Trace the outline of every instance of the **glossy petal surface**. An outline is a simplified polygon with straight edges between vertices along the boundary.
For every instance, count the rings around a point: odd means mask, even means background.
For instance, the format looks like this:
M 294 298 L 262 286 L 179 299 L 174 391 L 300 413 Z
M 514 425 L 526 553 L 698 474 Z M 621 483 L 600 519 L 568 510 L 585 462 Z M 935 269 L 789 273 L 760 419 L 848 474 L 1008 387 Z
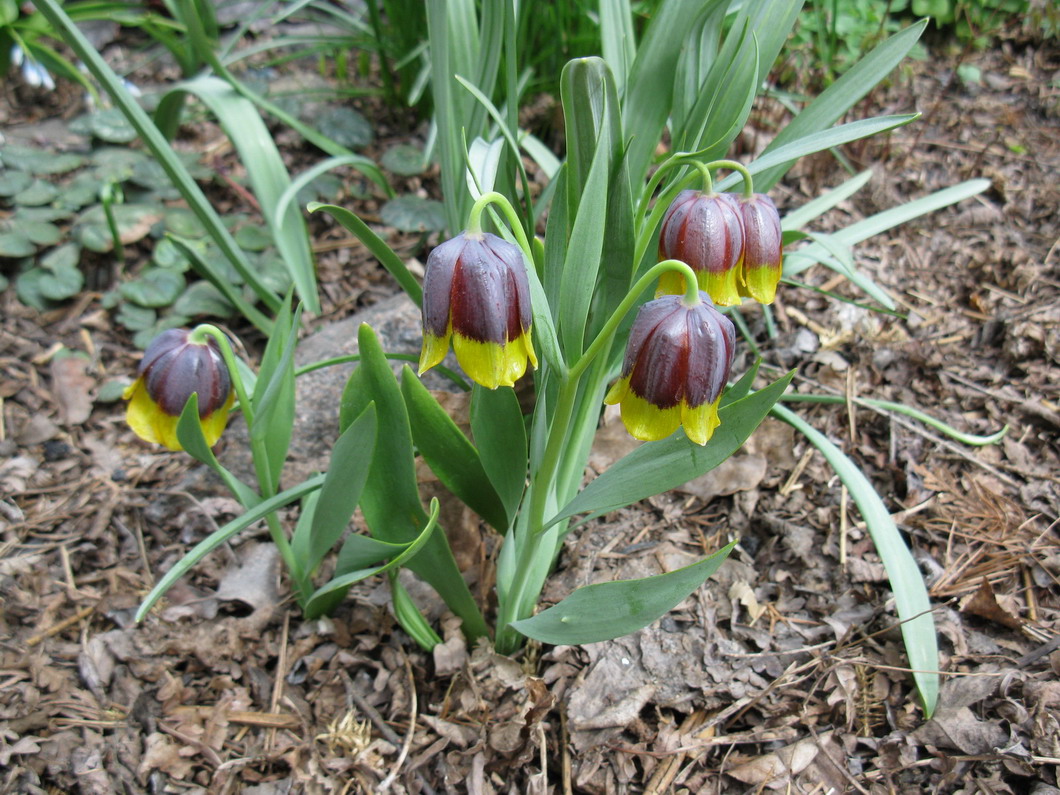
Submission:
M 744 252 L 739 285 L 741 295 L 746 295 L 765 305 L 773 302 L 782 271 L 782 233 L 780 216 L 772 200 L 766 194 L 754 194 L 750 199 L 738 201 L 744 231 Z
M 706 292 L 717 305 L 739 305 L 738 277 L 744 242 L 742 224 L 736 199 L 730 194 L 705 194 L 697 191 L 687 190 L 680 193 L 668 209 L 662 221 L 659 243 L 659 259 L 678 259 L 689 265 L 696 274 L 700 289 Z M 683 293 L 683 280 L 675 273 L 670 272 L 661 277 L 657 295 Z
M 424 340 L 419 369 L 421 374 L 443 360 L 451 339 L 459 363 L 471 379 L 487 387 L 509 386 L 525 373 L 527 362 L 538 365 L 530 337 L 532 319 L 528 281 L 521 249 L 489 233 L 477 235 L 463 234 L 435 248 L 428 257 L 424 282 L 423 318 Z
M 632 436 L 643 440 L 657 440 L 669 435 L 683 424 L 689 439 L 704 445 L 718 425 L 717 406 L 729 375 L 735 351 L 735 331 L 732 323 L 715 309 L 707 295 L 700 293 L 701 303 L 688 307 L 682 296 L 670 295 L 658 298 L 642 306 L 631 329 L 621 377 L 607 394 L 605 403 L 620 404 L 624 424 Z

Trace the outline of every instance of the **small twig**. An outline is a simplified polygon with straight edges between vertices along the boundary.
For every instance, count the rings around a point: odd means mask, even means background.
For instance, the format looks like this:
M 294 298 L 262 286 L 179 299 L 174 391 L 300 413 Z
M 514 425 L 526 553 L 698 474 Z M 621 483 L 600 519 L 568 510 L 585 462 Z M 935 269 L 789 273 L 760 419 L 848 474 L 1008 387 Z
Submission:
M 413 671 L 406 655 L 404 661 L 408 677 L 409 695 L 410 702 L 409 711 L 409 725 L 397 759 L 391 771 L 376 787 L 376 792 L 384 792 L 390 789 L 406 759 L 412 742 L 416 727 L 417 709 L 417 696 Z
M 270 713 L 276 714 L 282 697 L 287 665 L 287 649 L 289 633 L 289 623 L 290 615 L 289 611 L 285 611 L 279 648 L 274 684 L 270 702 Z M 270 728 L 265 748 L 271 749 L 274 743 L 276 734 L 276 728 Z
M 573 795 L 572 780 L 572 767 L 569 749 L 569 736 L 568 732 L 566 710 L 561 707 L 560 711 L 561 745 L 561 776 L 564 795 Z
M 33 636 L 27 640 L 26 644 L 31 647 L 40 643 L 44 640 L 61 632 L 73 625 L 86 618 L 94 611 L 96 606 L 94 605 L 83 608 L 73 615 L 61 621 L 38 634 Z

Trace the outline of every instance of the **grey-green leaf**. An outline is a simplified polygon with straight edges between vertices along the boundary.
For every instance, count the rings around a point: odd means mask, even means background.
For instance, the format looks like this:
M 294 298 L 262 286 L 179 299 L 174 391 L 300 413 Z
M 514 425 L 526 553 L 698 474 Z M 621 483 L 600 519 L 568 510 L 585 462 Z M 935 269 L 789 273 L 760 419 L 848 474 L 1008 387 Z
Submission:
M 718 570 L 737 542 L 732 542 L 715 553 L 692 565 L 667 573 L 641 579 L 599 583 L 579 588 L 559 603 L 529 618 L 513 622 L 511 626 L 526 636 L 539 641 L 556 645 L 574 645 L 608 640 L 635 632 L 658 619 L 686 598 Z

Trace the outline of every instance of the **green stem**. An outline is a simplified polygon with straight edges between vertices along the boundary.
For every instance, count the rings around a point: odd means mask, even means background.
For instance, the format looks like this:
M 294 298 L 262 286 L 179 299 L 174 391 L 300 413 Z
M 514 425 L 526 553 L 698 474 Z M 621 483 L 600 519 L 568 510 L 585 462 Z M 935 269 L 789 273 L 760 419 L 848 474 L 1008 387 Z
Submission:
M 737 161 L 729 160 L 714 161 L 707 165 L 707 169 L 714 169 L 723 168 L 735 171 L 741 175 L 744 187 L 743 198 L 748 199 L 752 198 L 754 192 L 752 177 L 748 169 Z
M 230 341 L 224 332 L 211 324 L 201 324 L 193 329 L 189 336 L 191 342 L 203 344 L 208 336 L 216 340 L 230 375 L 235 392 L 248 429 L 253 428 L 254 416 L 253 406 L 239 372 Z M 304 605 L 312 592 L 311 584 L 305 576 L 302 567 L 295 557 L 289 541 L 275 513 L 269 513 L 265 518 L 270 534 L 293 580 L 300 605 Z M 252 457 L 259 486 L 259 492 L 263 499 L 269 499 L 276 494 L 267 464 L 267 454 L 263 440 L 255 441 L 250 433 Z
M 481 216 L 486 207 L 491 204 L 497 204 L 506 216 L 519 245 L 530 264 L 534 263 L 533 251 L 525 231 L 515 210 L 507 198 L 502 194 L 495 191 L 491 191 L 483 194 L 474 204 L 469 214 L 466 233 L 470 235 L 482 235 Z

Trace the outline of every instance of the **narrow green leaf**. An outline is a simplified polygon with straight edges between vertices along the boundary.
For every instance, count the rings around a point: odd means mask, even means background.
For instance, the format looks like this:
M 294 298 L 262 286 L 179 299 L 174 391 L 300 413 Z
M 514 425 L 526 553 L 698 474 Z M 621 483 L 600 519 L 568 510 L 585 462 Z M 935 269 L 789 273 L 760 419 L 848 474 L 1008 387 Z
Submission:
M 622 107 L 624 131 L 630 142 L 629 171 L 632 184 L 639 185 L 646 174 L 674 103 L 674 78 L 682 48 L 675 44 L 685 41 L 688 32 L 700 14 L 708 13 L 711 6 L 727 4 L 727 0 L 710 0 L 706 2 L 692 2 L 688 0 L 668 0 L 661 4 L 652 18 L 639 45 L 634 63 L 627 79 Z
M 855 398 L 853 403 L 876 409 L 898 413 L 916 420 L 964 444 L 971 446 L 983 446 L 997 443 L 1006 435 L 1011 426 L 1006 425 L 993 434 L 981 435 L 965 433 L 924 412 L 901 403 L 867 398 Z M 793 393 L 781 397 L 784 402 L 846 403 L 847 397 L 839 395 L 821 395 Z
M 920 114 L 900 115 L 877 117 L 855 121 L 801 137 L 764 154 L 746 166 L 753 176 L 779 165 L 788 165 L 805 156 L 894 129 L 916 120 Z M 715 190 L 722 191 L 731 189 L 742 179 L 737 175 L 731 174 L 715 184 Z M 755 186 L 758 191 L 757 180 Z
M 402 584 L 396 572 L 391 571 L 389 575 L 394 613 L 400 626 L 424 650 L 429 651 L 442 642 L 440 638 L 423 615 Z
M 624 89 L 626 80 L 634 61 L 636 53 L 636 43 L 633 29 L 630 3 L 626 0 L 600 0 L 600 21 L 602 53 L 614 76 L 617 90 L 621 94 Z
M 633 633 L 657 620 L 684 600 L 717 571 L 735 545 L 735 540 L 710 556 L 692 565 L 667 573 L 640 579 L 599 583 L 579 588 L 557 604 L 529 618 L 513 622 L 511 626 L 526 636 L 541 642 L 557 645 L 573 645 L 604 641 Z
M 410 368 L 406 364 L 401 373 L 401 389 L 408 413 L 413 440 L 419 452 L 446 488 L 502 534 L 509 526 L 509 517 L 501 500 L 484 469 L 477 450 Z
M 283 216 L 277 215 L 280 200 L 291 183 L 288 173 L 278 150 L 256 107 L 218 77 L 202 76 L 180 84 L 165 94 L 159 104 L 159 114 L 173 116 L 171 106 L 183 104 L 185 94 L 191 94 L 204 103 L 216 117 L 240 155 L 265 220 L 273 234 L 278 249 L 296 287 L 299 296 L 310 312 L 320 314 L 320 307 L 315 274 L 315 264 L 309 245 L 308 229 L 300 212 L 290 205 L 285 206 Z
M 795 210 L 788 212 L 782 220 L 782 229 L 786 231 L 800 230 L 806 225 L 854 194 L 870 180 L 874 173 L 872 169 L 866 169 L 833 189 L 821 194 Z
M 240 480 L 217 460 L 204 435 L 199 417 L 197 393 L 193 393 L 186 403 L 177 423 L 177 438 L 184 450 L 193 458 L 208 467 L 217 474 L 244 507 L 249 508 L 261 503 L 261 497 L 250 487 Z
M 721 424 L 707 445 L 701 447 L 691 442 L 680 432 L 660 441 L 645 443 L 617 462 L 586 486 L 578 495 L 547 522 L 547 526 L 579 514 L 599 515 L 669 490 L 701 475 L 717 466 L 734 453 L 754 431 L 787 387 L 793 376 L 793 371 L 772 384 L 720 409 Z
M 300 304 L 291 317 L 289 329 L 284 339 L 275 367 L 268 373 L 259 372 L 252 400 L 254 404 L 254 419 L 249 430 L 252 442 L 263 442 L 266 451 L 267 461 L 255 460 L 256 466 L 266 465 L 268 470 L 265 476 L 276 490 L 286 460 L 294 425 L 295 397 L 294 351 L 297 344 L 297 331 L 302 310 Z
M 990 179 L 972 179 L 876 214 L 830 235 L 838 244 L 850 246 L 921 216 L 982 193 L 991 186 Z M 785 275 L 797 275 L 829 253 L 818 242 L 785 256 Z M 787 261 L 790 257 L 792 261 L 790 267 Z
M 261 520 L 271 513 L 301 498 L 322 485 L 324 475 L 318 475 L 267 500 L 262 501 L 248 510 L 241 516 L 224 525 L 190 550 L 174 567 L 170 569 L 150 592 L 137 611 L 135 621 L 141 621 L 156 603 L 176 581 L 213 550 L 256 522 Z
M 315 591 L 308 600 L 305 610 L 307 617 L 320 615 L 320 606 L 326 600 L 330 602 L 330 597 L 337 592 L 345 593 L 353 584 L 373 576 L 384 573 L 403 565 L 419 552 L 431 537 L 437 526 L 439 507 L 438 499 L 432 499 L 431 510 L 425 526 L 411 542 L 407 543 L 402 551 L 385 564 L 378 566 L 349 572 L 336 577 Z
M 422 305 L 422 287 L 397 254 L 357 216 L 347 209 L 335 205 L 312 202 L 306 207 L 311 214 L 321 210 L 331 215 L 349 231 L 358 237 L 379 261 L 386 268 L 417 306 Z
M 893 518 L 868 479 L 846 455 L 826 437 L 785 406 L 775 405 L 772 410 L 773 414 L 805 435 L 812 444 L 819 449 L 851 494 L 863 517 L 891 583 L 910 666 L 927 717 L 931 716 L 936 706 L 939 688 L 937 639 L 931 605 L 922 575 Z
M 830 127 L 896 67 L 917 42 L 928 22 L 925 18 L 882 42 L 813 101 L 771 141 L 763 156 L 783 147 L 792 142 Z M 756 191 L 768 191 L 784 176 L 793 161 L 788 161 L 761 171 L 756 181 Z

